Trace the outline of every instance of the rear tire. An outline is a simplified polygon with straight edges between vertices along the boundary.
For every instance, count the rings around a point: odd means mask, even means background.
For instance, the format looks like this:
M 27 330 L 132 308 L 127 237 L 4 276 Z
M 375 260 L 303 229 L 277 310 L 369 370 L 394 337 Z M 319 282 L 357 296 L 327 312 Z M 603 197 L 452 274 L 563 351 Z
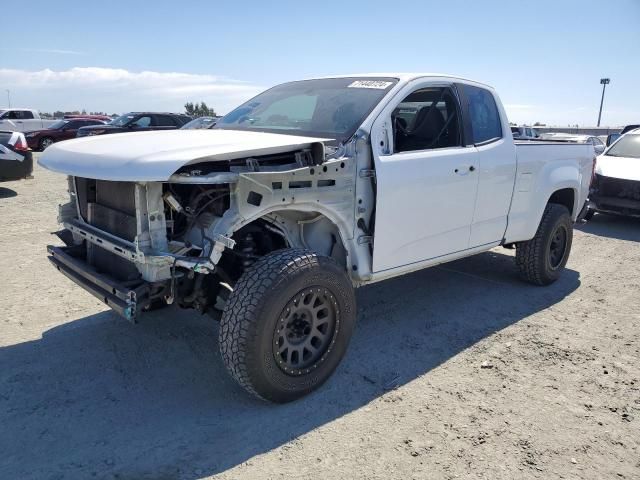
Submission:
M 47 148 L 54 143 L 53 139 L 50 137 L 45 137 L 40 140 L 39 145 L 40 151 L 43 151 Z
M 558 279 L 567 262 L 571 249 L 573 234 L 573 223 L 569 211 L 564 205 L 554 204 L 548 204 L 544 212 L 539 226 L 534 238 L 525 242 L 519 242 L 516 247 L 516 263 L 522 278 L 530 283 L 542 286 L 551 284 Z
M 310 393 L 326 381 L 338 365 L 346 350 L 355 324 L 356 314 L 355 294 L 350 280 L 341 266 L 331 258 L 320 256 L 310 250 L 288 249 L 274 252 L 263 257 L 245 271 L 238 281 L 225 306 L 220 325 L 219 341 L 222 358 L 229 373 L 244 389 L 258 398 L 279 403 L 289 402 Z

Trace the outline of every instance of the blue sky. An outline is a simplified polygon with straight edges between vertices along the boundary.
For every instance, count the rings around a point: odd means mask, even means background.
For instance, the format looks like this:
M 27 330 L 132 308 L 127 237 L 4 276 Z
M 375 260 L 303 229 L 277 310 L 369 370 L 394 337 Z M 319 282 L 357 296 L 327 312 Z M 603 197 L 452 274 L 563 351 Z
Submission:
M 115 112 L 144 109 L 181 110 L 184 102 L 203 100 L 223 113 L 264 88 L 287 80 L 335 74 L 384 71 L 449 73 L 486 82 L 496 87 L 512 121 L 529 123 L 540 121 L 558 125 L 596 123 L 601 90 L 599 78 L 610 77 L 602 125 L 618 125 L 640 121 L 640 0 L 541 0 L 526 2 L 513 0 L 453 1 L 298 1 L 134 1 L 109 0 L 105 2 L 30 0 L 12 21 L 3 22 L 3 40 L 0 55 L 0 106 L 7 104 L 6 89 L 10 89 L 13 106 L 38 108 L 43 111 L 82 109 Z

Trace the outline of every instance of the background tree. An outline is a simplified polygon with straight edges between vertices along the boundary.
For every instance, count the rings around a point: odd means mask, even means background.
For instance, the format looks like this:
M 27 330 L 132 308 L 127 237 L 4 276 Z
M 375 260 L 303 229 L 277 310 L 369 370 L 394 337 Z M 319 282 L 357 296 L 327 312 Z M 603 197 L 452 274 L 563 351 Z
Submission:
M 215 110 L 207 106 L 205 102 L 196 103 L 188 102 L 184 105 L 186 115 L 187 114 L 195 118 L 205 116 L 216 116 Z

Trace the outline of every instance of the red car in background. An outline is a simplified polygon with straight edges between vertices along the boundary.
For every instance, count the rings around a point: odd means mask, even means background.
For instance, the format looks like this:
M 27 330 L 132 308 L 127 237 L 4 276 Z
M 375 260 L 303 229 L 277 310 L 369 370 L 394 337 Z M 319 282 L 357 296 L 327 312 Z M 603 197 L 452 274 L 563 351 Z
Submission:
M 113 118 L 107 115 L 93 114 L 68 114 L 63 116 L 64 119 L 86 119 L 101 120 L 107 122 L 111 121 Z
M 106 121 L 85 117 L 79 118 L 71 118 L 60 120 L 49 127 L 50 128 L 26 132 L 24 133 L 29 147 L 33 150 L 38 150 L 42 151 L 52 144 L 59 141 L 75 138 L 79 128 L 87 126 L 102 125 L 107 123 Z

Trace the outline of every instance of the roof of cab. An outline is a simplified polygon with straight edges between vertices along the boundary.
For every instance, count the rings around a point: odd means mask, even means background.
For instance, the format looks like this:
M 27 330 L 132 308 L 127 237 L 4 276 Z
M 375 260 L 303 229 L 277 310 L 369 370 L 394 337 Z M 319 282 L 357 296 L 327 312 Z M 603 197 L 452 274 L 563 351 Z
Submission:
M 378 73 L 357 73 L 351 74 L 331 75 L 322 77 L 310 78 L 311 79 L 336 78 L 363 77 L 383 77 L 396 78 L 400 81 L 407 82 L 420 78 L 431 77 L 443 77 L 455 80 L 461 80 L 466 82 L 470 82 L 487 87 L 488 88 L 493 89 L 493 87 L 487 84 L 475 80 L 449 74 L 435 73 L 401 73 L 397 72 L 393 73 L 389 72 L 382 72 Z

